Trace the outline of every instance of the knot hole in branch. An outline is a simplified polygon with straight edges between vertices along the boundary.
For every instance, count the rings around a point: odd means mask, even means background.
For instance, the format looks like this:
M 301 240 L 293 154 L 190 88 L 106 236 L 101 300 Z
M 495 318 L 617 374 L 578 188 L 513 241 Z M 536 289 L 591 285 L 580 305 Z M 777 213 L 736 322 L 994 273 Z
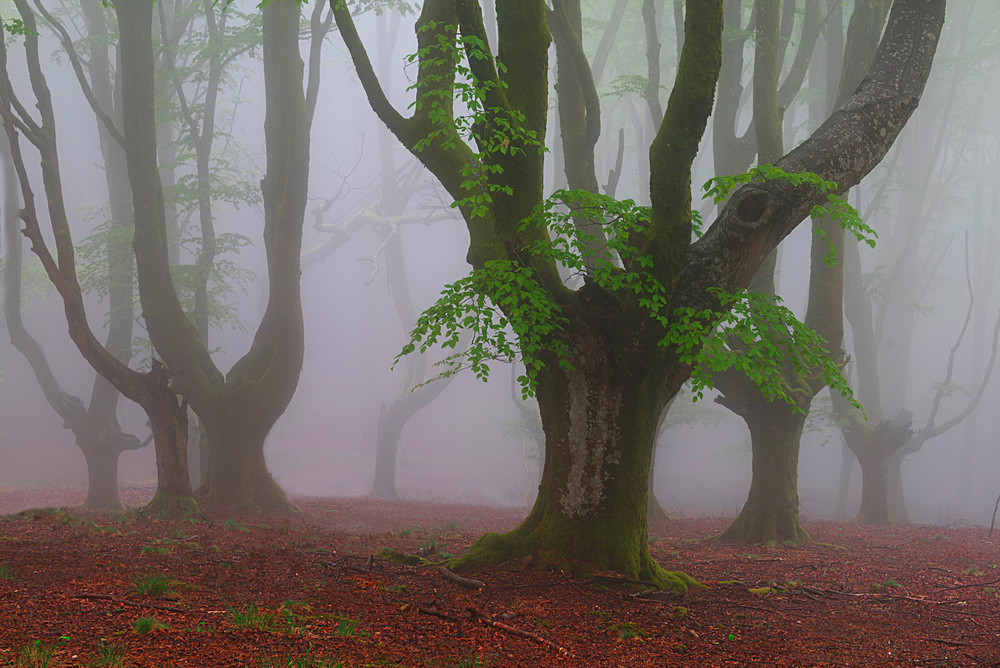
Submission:
M 760 222 L 768 207 L 769 198 L 768 193 L 760 191 L 755 191 L 744 196 L 737 204 L 737 215 L 740 222 L 746 224 L 756 224 Z

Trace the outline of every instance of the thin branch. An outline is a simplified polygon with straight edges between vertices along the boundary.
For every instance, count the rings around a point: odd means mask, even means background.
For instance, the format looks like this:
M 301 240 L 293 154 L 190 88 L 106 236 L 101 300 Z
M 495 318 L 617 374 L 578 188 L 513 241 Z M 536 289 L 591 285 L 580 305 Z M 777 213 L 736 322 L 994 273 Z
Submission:
M 57 34 L 69 58 L 82 91 L 93 111 L 106 128 L 110 136 L 124 149 L 125 141 L 123 136 L 108 113 L 102 108 L 93 92 L 84 72 L 80 57 L 76 51 L 71 38 L 65 27 L 46 10 L 39 0 L 35 0 L 35 5 L 52 30 Z

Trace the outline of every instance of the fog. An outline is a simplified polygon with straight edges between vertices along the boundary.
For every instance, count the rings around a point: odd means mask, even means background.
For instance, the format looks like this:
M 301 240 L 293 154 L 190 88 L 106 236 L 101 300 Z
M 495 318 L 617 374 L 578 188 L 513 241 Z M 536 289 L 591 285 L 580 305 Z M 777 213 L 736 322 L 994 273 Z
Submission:
M 975 300 L 967 332 L 953 359 L 954 378 L 936 419 L 939 426 L 961 412 L 976 394 L 990 357 L 993 326 L 1000 304 L 997 265 L 1000 233 L 1000 11 L 993 0 L 952 2 L 931 79 L 917 111 L 880 167 L 851 192 L 850 200 L 880 237 L 874 249 L 860 245 L 864 285 L 874 301 L 888 305 L 879 352 L 885 420 L 904 407 L 913 413 L 913 429 L 923 427 L 969 308 L 966 258 Z M 371 225 L 351 223 L 380 200 L 380 122 L 372 112 L 335 25 L 323 43 L 320 86 L 312 128 L 308 206 L 302 250 L 307 253 L 332 237 L 315 226 L 314 210 L 335 197 L 321 222 L 342 228 L 343 243 L 320 262 L 303 264 L 301 283 L 306 343 L 302 372 L 294 398 L 267 438 L 265 456 L 275 480 L 291 495 L 354 496 L 372 492 L 378 419 L 400 390 L 405 362 L 392 363 L 408 339 L 391 294 L 385 241 Z M 434 400 L 405 423 L 398 451 L 395 482 L 397 498 L 527 507 L 538 483 L 537 446 L 521 425 L 508 364 L 496 362 L 486 383 L 463 371 Z M 904 489 L 911 522 L 943 524 L 962 521 L 989 523 L 1000 485 L 1000 381 L 993 375 L 975 410 L 961 423 L 929 441 L 902 464 Z M 736 516 L 746 499 L 751 477 L 750 436 L 744 422 L 707 393 L 694 408 L 714 412 L 706 424 L 669 424 L 658 438 L 654 477 L 657 499 L 671 514 Z M 31 368 L 5 335 L 0 340 L 0 492 L 52 486 L 87 487 L 87 465 L 70 432 L 47 403 Z M 53 93 L 64 191 L 77 245 L 105 219 L 107 192 L 95 119 L 53 31 L 40 23 L 42 65 Z M 418 312 L 433 303 L 443 286 L 466 276 L 469 235 L 443 190 L 397 141 L 393 150 L 397 173 L 416 174 L 419 191 L 406 212 L 423 220 L 398 225 L 411 302 Z M 604 127 L 597 149 L 597 175 L 603 184 L 614 163 L 619 128 L 626 128 L 624 167 L 616 196 L 648 201 L 642 155 L 649 148 L 636 133 L 635 119 L 647 113 L 638 94 L 613 92 L 624 75 L 644 73 L 645 51 L 638 8 L 629 7 L 600 84 Z M 254 201 L 237 208 L 218 199 L 213 210 L 217 232 L 245 234 L 253 245 L 219 257 L 256 276 L 224 298 L 242 326 L 212 326 L 210 347 L 224 372 L 249 348 L 267 300 L 262 206 Z M 22 238 L 25 266 L 23 315 L 26 328 L 44 348 L 54 372 L 65 391 L 87 399 L 95 374 L 69 339 L 61 300 Z M 234 120 L 231 137 L 216 140 L 239 148 L 236 171 L 253 186 L 264 174 L 264 93 L 259 47 L 234 58 L 220 102 L 220 118 Z M 798 493 L 804 518 L 831 518 L 837 502 L 844 446 L 826 389 L 818 395 L 800 444 Z M 778 294 L 801 319 L 806 313 L 812 233 L 806 222 L 781 243 L 775 275 Z M 407 113 L 416 66 L 403 63 L 416 49 L 412 12 L 401 19 L 385 86 L 398 110 Z M 155 486 L 156 454 L 149 446 L 120 455 L 118 476 L 123 487 Z M 808 96 L 818 96 L 822 81 L 808 80 L 786 119 L 786 149 L 802 141 L 812 129 Z M 564 184 L 555 139 L 554 53 L 551 49 L 547 192 Z M 662 100 L 677 68 L 674 20 L 668 4 L 661 35 Z M 694 175 L 695 204 L 710 224 L 715 209 L 701 201 L 700 184 L 714 175 L 711 129 L 703 140 Z M 614 3 L 603 1 L 584 5 L 585 49 L 593 55 Z M 374 61 L 380 21 L 392 27 L 391 8 L 355 16 Z M 28 91 L 21 37 L 8 35 L 8 69 L 16 90 Z M 144 439 L 150 432 L 142 409 L 123 399 L 118 412 L 122 428 Z M 104 340 L 108 305 L 92 290 L 86 298 L 92 326 Z M 845 326 L 846 375 L 857 383 L 857 354 L 851 325 Z M 855 463 L 845 515 L 853 518 L 860 504 L 861 474 Z M 42 203 L 37 153 L 24 149 Z M 139 343 L 131 366 L 147 370 L 150 358 Z M 75 26 L 75 3 L 62 3 L 58 14 Z M 747 45 L 744 85 L 751 88 L 752 39 Z M 137 303 L 135 337 L 146 337 Z M 891 284 L 887 278 L 905 254 L 911 253 Z M 752 109 L 745 103 L 739 120 L 745 130 Z M 232 6 L 252 14 L 253 5 L 238 0 Z M 432 363 L 446 354 L 436 347 L 427 353 Z M 303 30 L 302 55 L 308 60 L 308 32 Z M 181 263 L 194 263 L 191 249 L 181 253 Z M 190 160 L 177 173 L 193 174 Z M 191 236 L 198 223 L 188 215 Z

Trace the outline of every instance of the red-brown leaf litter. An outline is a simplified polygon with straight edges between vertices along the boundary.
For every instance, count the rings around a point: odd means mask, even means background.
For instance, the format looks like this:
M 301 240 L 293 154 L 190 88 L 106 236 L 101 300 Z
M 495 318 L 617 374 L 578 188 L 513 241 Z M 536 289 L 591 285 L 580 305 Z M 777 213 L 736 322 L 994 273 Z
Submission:
M 804 523 L 817 544 L 810 546 L 744 546 L 712 540 L 727 526 L 724 518 L 673 519 L 650 526 L 650 550 L 665 569 L 685 571 L 707 585 L 680 598 L 609 573 L 591 576 L 505 564 L 454 578 L 440 566 L 450 555 L 461 555 L 482 532 L 512 529 L 524 515 L 524 509 L 358 498 L 298 498 L 298 514 L 268 517 L 241 510 L 207 507 L 198 521 L 159 521 L 136 512 L 95 513 L 72 506 L 83 501 L 82 490 L 52 489 L 0 493 L 0 513 L 51 505 L 10 515 L 0 521 L 0 666 L 279 666 L 283 667 L 360 666 L 452 667 L 505 666 L 967 666 L 1000 665 L 1000 531 L 989 540 L 986 527 L 863 526 L 826 522 Z M 427 557 L 423 565 L 411 566 L 377 556 L 383 547 Z M 152 495 L 150 488 L 124 491 L 123 500 L 138 507 Z M 484 586 L 470 589 L 469 578 Z

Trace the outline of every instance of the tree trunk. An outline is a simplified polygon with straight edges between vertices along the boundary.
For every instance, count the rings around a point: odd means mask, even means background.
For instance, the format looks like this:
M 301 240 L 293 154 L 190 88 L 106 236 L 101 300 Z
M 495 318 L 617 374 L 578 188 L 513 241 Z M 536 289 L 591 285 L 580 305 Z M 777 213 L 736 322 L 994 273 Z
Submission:
M 836 504 L 833 513 L 833 518 L 838 519 L 844 519 L 847 515 L 847 507 L 853 470 L 856 458 L 850 448 L 846 444 L 842 446 L 842 460 L 841 469 L 838 482 L 838 490 Z
M 575 370 L 566 370 L 550 364 L 539 374 L 537 394 L 546 440 L 545 458 L 539 492 L 531 512 L 518 528 L 505 534 L 486 534 L 455 565 L 459 568 L 480 563 L 499 563 L 512 558 L 536 555 L 547 564 L 586 564 L 586 568 L 607 569 L 682 592 L 696 582 L 684 574 L 667 572 L 649 556 L 647 540 L 647 494 L 651 454 L 660 413 L 672 391 L 666 391 L 666 376 L 658 355 L 649 355 L 649 364 L 630 366 L 632 373 L 622 373 L 607 351 L 614 335 L 603 336 L 591 330 L 576 337 Z
M 906 506 L 903 487 L 903 480 L 901 470 L 902 465 L 908 453 L 897 451 L 889 458 L 887 466 L 887 491 L 889 515 L 895 523 L 909 524 L 910 520 Z
M 857 454 L 862 473 L 862 491 L 861 506 L 855 521 L 861 524 L 872 525 L 887 525 L 893 523 L 889 512 L 888 493 L 888 456 L 881 452 L 881 448 L 866 448 Z
M 372 495 L 379 499 L 396 499 L 395 480 L 397 455 L 400 443 L 402 430 L 408 420 L 413 414 L 403 414 L 398 407 L 398 401 L 394 401 L 387 411 L 383 405 L 383 410 L 380 414 L 377 425 L 376 459 Z
M 77 443 L 84 455 L 88 471 L 88 493 L 83 506 L 87 508 L 106 510 L 121 510 L 122 506 L 119 495 L 118 474 L 118 462 L 121 451 L 118 447 L 104 447 L 100 444 L 85 444 L 78 439 Z
M 794 411 L 785 401 L 776 400 L 758 404 L 744 417 L 750 430 L 753 456 L 752 463 L 752 480 L 747 500 L 740 514 L 723 534 L 721 539 L 752 543 L 775 543 L 780 542 L 809 543 L 811 539 L 799 521 L 799 503 L 797 487 L 799 444 L 807 413 Z
M 264 443 L 274 421 L 265 416 L 259 419 L 249 419 L 248 412 L 253 412 L 253 403 L 231 391 L 224 398 L 214 402 L 213 410 L 200 415 L 209 444 L 207 477 L 197 493 L 220 503 L 244 506 L 255 506 L 265 511 L 287 511 L 292 507 L 285 494 L 269 473 L 264 456 Z
M 187 407 L 186 401 L 179 403 L 175 393 L 168 383 L 168 369 L 161 363 L 154 359 L 151 371 L 145 376 L 148 380 L 145 396 L 141 402 L 149 418 L 155 450 L 158 482 L 156 493 L 145 510 L 154 516 L 169 517 L 184 517 L 198 512 L 198 507 L 192 495 L 192 489 L 188 472 L 187 453 L 188 430 Z
M 177 388 L 194 409 L 205 424 L 209 452 L 208 477 L 200 489 L 216 502 L 258 506 L 265 510 L 289 509 L 288 501 L 267 470 L 262 450 L 267 433 L 290 403 L 300 375 L 304 351 L 304 335 L 299 278 L 302 228 L 308 187 L 309 135 L 311 119 L 302 85 L 304 68 L 298 45 L 300 6 L 289 0 L 277 0 L 264 5 L 262 35 L 266 114 L 265 118 L 266 170 L 261 185 L 264 208 L 264 241 L 268 270 L 268 303 L 250 350 L 224 376 L 214 364 L 202 337 L 183 311 L 169 273 L 165 203 L 157 164 L 151 6 L 144 3 L 121 2 L 114 6 L 119 20 L 124 100 L 123 121 L 136 221 L 134 245 L 143 315 L 151 342 L 182 381 Z M 165 416 L 162 429 L 174 432 L 186 415 Z M 168 453 L 172 461 L 186 461 L 186 451 Z

